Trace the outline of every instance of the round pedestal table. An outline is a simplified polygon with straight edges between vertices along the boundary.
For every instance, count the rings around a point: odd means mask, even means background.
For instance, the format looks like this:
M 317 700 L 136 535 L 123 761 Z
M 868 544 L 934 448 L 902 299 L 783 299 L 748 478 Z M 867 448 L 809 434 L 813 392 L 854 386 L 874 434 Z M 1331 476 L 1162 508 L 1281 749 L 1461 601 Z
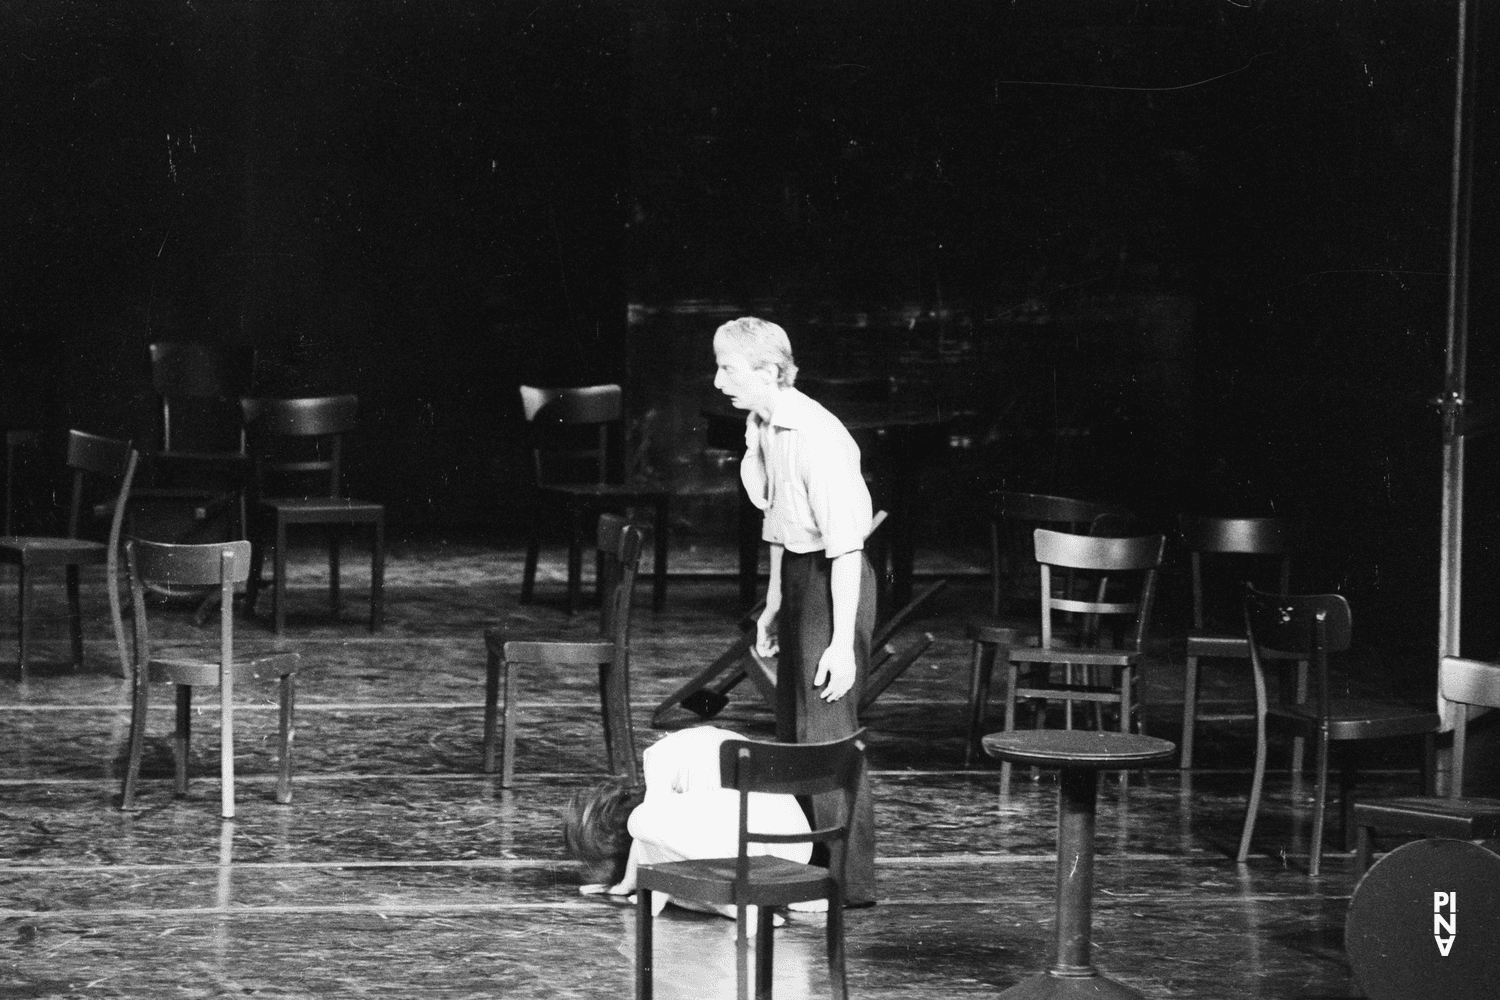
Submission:
M 1050 970 L 1011 987 L 999 995 L 1002 1000 L 1038 1000 L 1056 998 L 1089 998 L 1093 1000 L 1140 998 L 1141 994 L 1100 974 L 1091 964 L 1090 951 L 1097 771 L 1139 768 L 1172 757 L 1176 744 L 1152 737 L 1100 731 L 1054 730 L 997 732 L 982 739 L 986 753 L 1013 764 L 1060 769 L 1055 958 Z

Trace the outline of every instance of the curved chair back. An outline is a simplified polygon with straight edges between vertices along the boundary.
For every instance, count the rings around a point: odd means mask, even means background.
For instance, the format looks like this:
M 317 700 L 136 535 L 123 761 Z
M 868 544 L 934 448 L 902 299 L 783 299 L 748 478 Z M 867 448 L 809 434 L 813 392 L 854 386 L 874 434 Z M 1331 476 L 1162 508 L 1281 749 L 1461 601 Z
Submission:
M 1039 528 L 1033 532 L 1036 561 L 1049 566 L 1098 571 L 1136 571 L 1156 569 L 1164 556 L 1165 538 L 1162 534 L 1121 538 L 1078 535 Z
M 1336 594 L 1304 595 L 1282 595 L 1266 593 L 1248 585 L 1244 606 L 1247 634 L 1253 651 L 1257 648 L 1270 650 L 1289 658 L 1316 659 L 1315 655 L 1348 650 L 1351 641 L 1352 629 L 1351 613 L 1346 599 Z
M 541 388 L 522 385 L 519 389 L 525 417 L 528 423 L 579 424 L 605 423 L 623 419 L 623 390 L 617 383 L 574 388 Z
M 163 451 L 172 451 L 174 446 L 173 399 L 201 401 L 190 416 L 202 410 L 202 401 L 220 401 L 212 410 L 215 426 L 222 426 L 227 415 L 222 412 L 221 406 L 253 391 L 256 356 L 254 349 L 247 347 L 224 347 L 192 342 L 156 342 L 149 345 L 153 388 L 160 399 L 161 411 L 161 443 Z M 237 418 L 232 430 L 240 430 Z
M 634 584 L 644 544 L 644 531 L 621 516 L 606 513 L 599 516 L 597 531 L 597 549 L 603 557 L 601 582 L 602 604 L 600 622 L 601 636 L 618 644 L 624 657 L 628 651 L 631 619 L 630 611 L 634 590 Z
M 1179 530 L 1184 547 L 1191 551 L 1203 553 L 1260 555 L 1279 555 L 1291 553 L 1293 547 L 1292 527 L 1285 519 L 1256 517 L 1242 518 L 1189 515 L 1179 517 Z
M 1052 612 L 1057 611 L 1085 615 L 1084 635 L 1090 639 L 1097 633 L 1099 616 L 1135 616 L 1130 639 L 1132 649 L 1140 650 L 1143 646 L 1155 593 L 1156 574 L 1165 552 L 1165 537 L 1159 534 L 1124 538 L 1077 535 L 1038 528 L 1033 533 L 1036 560 L 1041 566 L 1041 647 L 1050 649 L 1054 646 Z M 1052 570 L 1057 568 L 1094 574 L 1092 597 L 1075 598 L 1075 582 L 1070 574 L 1060 596 L 1054 593 Z M 1110 588 L 1110 573 L 1141 573 L 1139 594 L 1129 600 L 1107 600 Z
M 246 423 L 259 434 L 290 437 L 308 437 L 336 435 L 352 431 L 357 423 L 358 398 L 355 394 L 334 396 L 284 399 L 262 398 L 248 398 L 241 401 Z
M 537 484 L 580 482 L 580 477 L 563 470 L 574 472 L 587 468 L 592 482 L 608 482 L 608 427 L 623 421 L 623 391 L 617 383 L 576 388 L 542 388 L 520 385 L 520 395 L 527 422 Z M 597 432 L 591 437 L 577 432 L 594 426 Z
M 114 497 L 114 509 L 111 525 L 111 544 L 118 545 L 120 528 L 128 502 L 130 488 L 138 455 L 129 440 L 115 439 L 91 434 L 74 429 L 69 431 L 67 458 L 67 466 L 73 470 L 68 537 L 78 538 L 81 525 L 86 476 L 97 475 L 122 479 L 121 487 Z
M 244 540 L 204 544 L 171 544 L 132 539 L 126 545 L 134 551 L 133 571 L 144 581 L 169 587 L 184 586 L 216 586 L 222 583 L 244 583 L 249 577 L 251 543 Z

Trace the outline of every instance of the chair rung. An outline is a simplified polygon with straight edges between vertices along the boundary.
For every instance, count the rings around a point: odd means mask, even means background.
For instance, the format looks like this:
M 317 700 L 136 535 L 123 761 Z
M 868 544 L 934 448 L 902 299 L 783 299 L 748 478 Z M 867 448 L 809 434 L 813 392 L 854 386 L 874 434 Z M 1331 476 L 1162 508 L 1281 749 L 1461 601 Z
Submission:
M 1041 688 L 1017 688 L 1015 694 L 1017 698 L 1039 698 L 1060 700 L 1093 701 L 1108 703 L 1117 703 L 1122 700 L 1119 692 L 1077 685 L 1060 685 L 1055 687 Z

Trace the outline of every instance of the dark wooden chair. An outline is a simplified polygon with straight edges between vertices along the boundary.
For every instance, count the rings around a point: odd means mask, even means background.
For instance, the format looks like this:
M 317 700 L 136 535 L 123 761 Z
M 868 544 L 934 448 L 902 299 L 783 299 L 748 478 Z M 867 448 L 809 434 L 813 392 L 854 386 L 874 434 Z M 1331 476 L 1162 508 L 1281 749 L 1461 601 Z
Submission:
M 1122 506 L 1051 495 L 997 490 L 992 496 L 989 520 L 991 551 L 991 615 L 1000 616 L 1017 594 L 1019 574 L 1013 571 L 1012 549 L 1021 547 L 1010 545 L 1012 538 L 1024 536 L 1029 547 L 1031 530 L 1042 528 L 1078 534 L 1117 534 L 1120 525 L 1134 522 L 1134 514 Z M 1092 531 L 1095 521 L 1106 515 L 1116 519 L 1102 521 L 1108 528 L 1096 532 Z M 1019 561 L 1028 565 L 1030 558 L 1024 557 Z
M 793 745 L 729 739 L 720 746 L 721 786 L 740 792 L 737 856 L 642 866 L 637 870 L 637 999 L 650 1000 L 653 994 L 652 892 L 737 908 L 737 994 L 743 1000 L 749 995 L 747 906 L 757 906 L 756 996 L 771 997 L 774 908 L 797 902 L 828 899 L 826 946 L 833 997 L 843 1000 L 847 995 L 843 917 L 844 849 L 831 851 L 840 866 L 829 868 L 797 863 L 769 855 L 750 856 L 747 849 L 751 843 L 825 843 L 841 848 L 848 844 L 849 822 L 799 835 L 762 833 L 748 829 L 749 795 L 753 793 L 812 795 L 838 791 L 844 794 L 843 817 L 852 816 L 856 791 L 865 765 L 862 731 L 839 741 Z
M 1008 658 L 1008 650 L 1017 645 L 1036 646 L 1039 642 L 1039 630 L 1035 624 L 992 616 L 972 618 L 966 624 L 966 637 L 972 644 L 968 713 L 969 724 L 964 766 L 971 767 L 984 753 L 981 741 L 985 733 L 985 715 L 989 700 L 995 661 Z M 1111 508 L 1070 499 L 1030 494 L 1002 494 L 1011 498 L 1012 508 L 1018 518 L 1023 512 L 1033 521 L 1072 528 L 1082 524 L 1072 518 L 1092 513 L 1086 527 L 1087 534 L 1097 537 L 1127 537 L 1139 532 L 1139 523 L 1134 514 L 1122 508 Z M 1069 624 L 1057 633 L 1064 642 L 1076 642 L 1079 634 Z M 1061 582 L 1066 592 L 1072 592 L 1076 582 L 1071 572 L 1065 572 Z M 999 602 L 998 576 L 992 572 L 992 599 Z M 992 535 L 992 557 L 998 557 L 998 528 L 992 524 L 997 533 Z M 998 559 L 992 566 L 992 571 L 998 567 Z
M 503 742 L 498 749 L 502 789 L 511 787 L 514 769 L 517 701 L 515 694 L 516 668 L 523 663 L 562 668 L 597 667 L 606 754 L 611 773 L 628 775 L 639 781 L 639 766 L 635 752 L 629 697 L 629 665 L 631 612 L 637 571 L 643 545 L 643 530 L 618 516 L 603 513 L 597 523 L 597 547 L 603 588 L 598 641 L 540 641 L 512 638 L 507 630 L 492 627 L 485 634 L 488 657 L 483 753 L 484 770 L 492 774 L 496 769 L 498 707 L 503 687 Z
M 133 809 L 149 712 L 150 683 L 171 682 L 176 690 L 176 728 L 173 742 L 176 795 L 188 793 L 187 765 L 192 713 L 191 700 L 193 686 L 218 686 L 220 690 L 221 750 L 221 814 L 226 820 L 235 816 L 233 699 L 236 684 L 278 678 L 280 695 L 280 759 L 276 798 L 282 805 L 291 802 L 291 751 L 295 676 L 301 656 L 294 652 L 280 652 L 248 660 L 236 661 L 233 643 L 233 591 L 249 577 L 251 547 L 248 541 L 202 544 L 167 544 L 132 539 L 125 542 L 132 600 L 134 639 L 130 654 L 134 690 L 128 761 L 122 788 L 121 809 Z M 220 592 L 220 639 L 217 659 L 197 659 L 195 649 L 152 648 L 146 609 L 146 591 L 173 593 L 197 587 L 214 587 Z M 126 644 L 123 627 L 116 636 L 124 657 Z
M 1341 595 L 1271 595 L 1248 586 L 1244 609 L 1257 702 L 1257 744 L 1253 778 L 1237 859 L 1241 863 L 1247 859 L 1263 790 L 1268 745 L 1267 730 L 1272 727 L 1312 740 L 1316 767 L 1316 785 L 1309 875 L 1316 877 L 1320 870 L 1331 744 L 1415 735 L 1426 736 L 1425 772 L 1430 782 L 1433 769 L 1434 735 L 1441 721 L 1435 712 L 1347 695 L 1336 695 L 1330 682 L 1329 655 L 1348 651 L 1353 631 L 1348 604 Z M 1312 702 L 1302 705 L 1272 705 L 1267 698 L 1266 665 L 1268 651 L 1286 659 L 1306 659 L 1312 666 Z M 1355 777 L 1354 755 L 1345 754 L 1341 774 L 1341 804 L 1346 844 L 1352 828 L 1352 793 Z
M 31 623 L 31 573 L 43 567 L 64 567 L 73 665 L 80 668 L 83 660 L 82 621 L 80 595 L 80 566 L 104 565 L 112 620 L 118 624 L 121 618 L 118 554 L 122 528 L 128 506 L 138 455 L 129 442 L 73 430 L 69 432 L 67 464 L 72 471 L 72 493 L 66 537 L 34 536 L 0 536 L 0 563 L 15 565 L 18 571 L 19 635 L 19 668 L 21 681 L 26 681 Z M 89 477 L 97 476 L 119 480 L 112 500 L 109 536 L 105 542 L 79 537 Z
M 1186 637 L 1186 666 L 1180 768 L 1192 768 L 1197 721 L 1224 721 L 1254 719 L 1256 714 L 1247 711 L 1200 714 L 1198 708 L 1200 659 L 1231 659 L 1248 661 L 1250 653 L 1240 613 L 1231 627 L 1216 628 L 1208 607 L 1203 573 L 1205 562 L 1235 563 L 1242 573 L 1255 570 L 1253 563 L 1275 563 L 1278 571 L 1278 594 L 1288 594 L 1293 542 L 1291 525 L 1279 518 L 1236 518 L 1183 515 L 1179 520 L 1180 538 L 1190 557 L 1193 624 Z M 1307 683 L 1307 663 L 1299 660 L 1296 683 L 1296 702 L 1305 702 Z M 1299 737 L 1294 746 L 1292 771 L 1302 770 L 1303 742 Z
M 1370 866 L 1376 832 L 1471 840 L 1500 839 L 1500 798 L 1465 798 L 1463 792 L 1469 706 L 1500 710 L 1500 664 L 1455 657 L 1444 657 L 1440 664 L 1439 693 L 1456 706 L 1449 794 L 1444 797 L 1410 797 L 1355 801 L 1351 818 L 1357 831 L 1356 878 Z
M 1142 730 L 1138 671 L 1155 594 L 1156 576 L 1166 545 L 1162 534 L 1125 538 L 1082 536 L 1039 528 L 1034 531 L 1035 557 L 1041 568 L 1039 645 L 1009 647 L 1004 731 L 1015 730 L 1016 704 L 1021 700 L 1039 700 L 1037 728 L 1042 728 L 1048 701 L 1064 702 L 1066 728 L 1072 729 L 1074 702 L 1092 703 L 1101 709 L 1096 715 L 1102 723 L 1102 705 L 1119 705 L 1118 729 L 1123 733 Z M 1117 649 L 1106 645 L 1106 622 L 1115 622 L 1122 639 Z M 1055 589 L 1056 570 L 1079 577 Z M 1056 667 L 1065 673 L 1060 683 L 1051 679 Z M 1009 762 L 1002 766 L 1002 782 L 1009 778 Z M 1058 612 L 1070 616 L 1070 620 L 1058 620 Z M 1081 590 L 1086 591 L 1083 598 L 1073 596 Z
M 157 342 L 149 345 L 153 389 L 158 398 L 160 411 L 159 448 L 146 454 L 152 486 L 137 491 L 137 499 L 166 501 L 191 506 L 194 521 L 201 522 L 223 515 L 226 524 L 225 535 L 231 540 L 246 536 L 247 494 L 250 467 L 239 400 L 254 391 L 255 353 L 252 348 L 224 348 L 195 342 Z
M 380 629 L 383 619 L 384 505 L 345 497 L 342 485 L 343 437 L 356 426 L 358 401 L 355 395 L 295 399 L 245 399 L 242 403 L 253 459 L 252 489 L 255 500 L 255 542 L 245 604 L 252 613 L 261 587 L 265 545 L 269 535 L 274 551 L 273 610 L 274 631 L 280 635 L 285 627 L 287 531 L 293 525 L 320 525 L 327 531 L 331 612 L 336 620 L 340 612 L 340 528 L 367 524 L 372 532 L 370 631 Z M 272 490 L 271 483 L 295 482 L 301 478 L 305 491 L 286 495 Z
M 533 455 L 535 482 L 541 506 L 561 509 L 571 521 L 566 608 L 571 615 L 577 606 L 580 590 L 582 552 L 592 519 L 602 512 L 626 513 L 630 507 L 652 507 L 654 551 L 653 610 L 661 611 L 665 602 L 671 491 L 665 483 L 621 481 L 612 474 L 608 451 L 612 428 L 623 444 L 623 395 L 620 385 L 609 384 L 575 388 L 541 388 L 521 386 L 519 391 Z M 532 600 L 541 539 L 537 523 L 534 519 L 525 559 L 521 597 L 522 604 Z

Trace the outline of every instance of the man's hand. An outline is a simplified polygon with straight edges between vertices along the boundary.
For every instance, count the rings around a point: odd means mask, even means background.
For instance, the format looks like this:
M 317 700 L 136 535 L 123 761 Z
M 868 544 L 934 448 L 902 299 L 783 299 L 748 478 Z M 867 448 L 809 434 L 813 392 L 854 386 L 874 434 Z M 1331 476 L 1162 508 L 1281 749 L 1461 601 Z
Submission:
M 819 662 L 813 683 L 814 688 L 824 687 L 819 696 L 826 702 L 832 703 L 838 700 L 850 691 L 856 678 L 856 666 L 852 645 L 838 642 L 836 638 L 825 651 Z
M 768 592 L 766 606 L 757 620 L 755 650 L 761 657 L 775 657 L 779 654 L 778 627 L 778 620 L 780 601 L 779 592 L 774 595 Z

